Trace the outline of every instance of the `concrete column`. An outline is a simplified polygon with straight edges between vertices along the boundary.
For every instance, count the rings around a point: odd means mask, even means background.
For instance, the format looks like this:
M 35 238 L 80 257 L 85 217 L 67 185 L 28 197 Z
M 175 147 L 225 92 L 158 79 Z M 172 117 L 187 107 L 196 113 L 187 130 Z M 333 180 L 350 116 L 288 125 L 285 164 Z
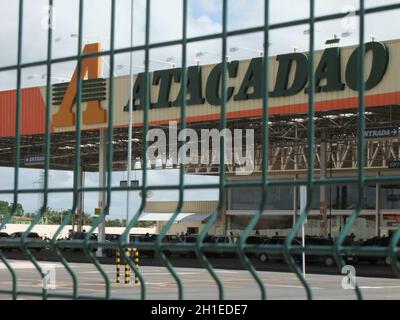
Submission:
M 107 179 L 106 161 L 107 159 L 107 130 L 100 130 L 99 158 L 99 187 L 105 187 L 107 183 L 106 179 Z M 103 221 L 98 227 L 98 242 L 103 242 L 105 239 L 105 224 Z M 100 210 L 104 209 L 106 200 L 106 191 L 99 191 L 99 196 L 98 207 Z M 103 255 L 102 248 L 98 247 L 96 254 L 97 257 L 102 257 Z
M 77 216 L 77 232 L 80 233 L 82 232 L 83 221 L 84 207 L 84 197 L 83 192 L 80 192 L 78 196 Z M 84 184 L 84 176 L 82 167 L 80 167 L 80 177 L 81 185 L 83 188 Z
M 230 215 L 226 215 L 227 230 L 229 230 L 229 234 L 227 231 L 226 234 L 227 235 L 229 236 L 232 229 L 232 217 Z
M 298 213 L 298 208 L 297 210 L 298 204 L 298 196 L 297 194 L 298 188 L 297 186 L 293 186 L 293 218 L 293 225 L 295 224 L 297 215 Z M 297 176 L 296 174 L 296 178 L 297 180 Z
M 231 197 L 231 189 L 229 188 L 227 189 L 225 189 L 224 195 L 224 199 L 223 199 L 225 206 L 224 204 L 224 209 L 222 214 L 221 217 L 221 221 L 222 225 L 223 235 L 226 236 L 228 235 L 228 229 L 230 229 L 230 226 L 229 217 L 226 213 L 226 211 L 230 209 Z
M 380 184 L 377 183 L 376 186 L 376 213 L 375 218 L 376 224 L 375 231 L 375 235 L 380 236 L 381 234 L 380 230 L 381 216 L 381 206 L 380 202 L 381 198 L 381 189 Z M 378 177 L 380 175 L 379 171 L 378 173 Z
M 327 206 L 326 202 L 327 196 L 327 190 L 326 185 L 320 185 L 320 213 L 322 217 L 321 232 L 324 237 L 327 237 L 328 233 L 327 228 Z M 327 151 L 326 132 L 322 131 L 321 137 L 320 150 L 320 178 L 325 179 L 327 176 Z
M 299 215 L 298 204 L 299 204 L 298 193 L 299 187 L 297 186 L 293 186 L 293 220 L 292 225 L 293 227 L 296 221 L 297 217 L 298 213 Z M 301 236 L 301 230 L 299 230 L 297 234 L 297 236 Z M 298 174 L 295 174 L 295 177 L 296 181 L 299 177 Z

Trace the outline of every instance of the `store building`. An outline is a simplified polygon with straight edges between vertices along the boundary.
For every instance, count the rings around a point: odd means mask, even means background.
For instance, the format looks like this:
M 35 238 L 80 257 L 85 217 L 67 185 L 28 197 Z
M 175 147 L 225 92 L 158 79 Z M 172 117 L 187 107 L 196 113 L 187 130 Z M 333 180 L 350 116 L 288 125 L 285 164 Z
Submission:
M 359 46 L 342 47 L 337 44 L 315 53 L 315 140 L 314 183 L 310 216 L 306 228 L 309 234 L 336 235 L 356 206 L 358 199 L 357 175 L 358 161 L 357 148 L 359 134 L 357 130 L 358 106 L 357 61 Z M 365 106 L 366 137 L 365 176 L 370 177 L 388 177 L 386 182 L 375 183 L 366 182 L 363 192 L 363 206 L 353 231 L 359 239 L 389 233 L 396 229 L 400 220 L 400 179 L 392 179 L 400 174 L 400 146 L 399 139 L 400 117 L 400 40 L 382 42 L 370 42 L 366 44 L 365 68 L 366 79 Z M 256 227 L 264 233 L 287 232 L 299 212 L 299 190 L 289 183 L 306 177 L 307 168 L 308 116 L 308 84 L 307 69 L 309 61 L 307 53 L 293 52 L 269 58 L 269 102 L 268 180 L 288 181 L 285 186 L 270 185 L 266 194 L 267 199 L 262 219 Z M 126 170 L 129 87 L 129 76 L 114 78 L 114 96 L 111 102 L 109 94 L 110 79 L 101 79 L 101 57 L 92 57 L 83 60 L 82 118 L 81 165 L 83 171 L 99 171 L 103 178 L 100 186 L 105 187 L 106 132 L 110 111 L 113 115 L 113 170 Z M 228 62 L 226 119 L 228 129 L 249 129 L 254 131 L 254 156 L 251 171 L 238 174 L 238 167 L 232 164 L 226 166 L 225 174 L 228 181 L 261 181 L 263 136 L 262 131 L 262 75 L 263 57 L 249 60 Z M 187 70 L 187 127 L 197 131 L 220 128 L 221 110 L 220 105 L 221 65 L 190 66 Z M 50 168 L 72 171 L 74 162 L 76 93 L 76 71 L 71 82 L 52 85 L 52 140 Z M 46 87 L 23 89 L 21 93 L 21 167 L 41 168 L 43 164 Z M 151 105 L 148 111 L 150 128 L 166 130 L 171 121 L 179 123 L 182 97 L 181 68 L 156 70 L 150 74 Z M 231 186 L 226 188 L 223 211 L 215 226 L 215 233 L 241 232 L 252 214 L 259 209 L 262 197 L 261 189 L 256 187 Z M 178 164 L 167 160 L 143 164 L 143 134 L 145 77 L 143 73 L 134 76 L 133 97 L 134 140 L 134 162 L 153 169 L 176 169 Z M 16 91 L 0 92 L 0 166 L 13 166 L 16 104 Z M 187 173 L 201 175 L 220 175 L 220 165 L 215 163 L 199 164 L 188 163 L 184 166 Z M 155 214 L 172 214 L 176 204 L 167 204 L 162 208 L 149 202 L 145 212 L 148 219 L 157 217 L 160 229 L 168 217 Z M 203 219 L 188 222 L 181 218 L 170 232 L 200 231 Z M 215 204 L 189 203 L 180 214 L 209 214 Z M 93 53 L 101 50 L 100 44 L 88 44 L 83 53 Z M 325 181 L 332 178 L 341 179 L 342 184 L 318 184 L 319 178 Z M 105 206 L 104 192 L 99 192 L 99 209 Z M 215 151 L 210 144 L 210 160 Z

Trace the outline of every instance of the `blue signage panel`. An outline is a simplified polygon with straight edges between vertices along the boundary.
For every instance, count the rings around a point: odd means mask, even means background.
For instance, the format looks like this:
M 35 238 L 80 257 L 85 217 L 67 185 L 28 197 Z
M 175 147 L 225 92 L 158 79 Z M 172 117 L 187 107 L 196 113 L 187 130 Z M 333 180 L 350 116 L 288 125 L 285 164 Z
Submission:
M 388 168 L 393 168 L 391 169 L 400 168 L 400 161 L 398 160 L 391 160 L 390 162 L 389 160 Z
M 369 128 L 365 129 L 365 138 L 369 139 L 378 138 L 395 138 L 399 137 L 399 127 L 382 127 L 380 128 Z
M 32 164 L 43 163 L 45 159 L 45 156 L 43 155 L 27 155 L 29 156 L 25 156 L 24 161 L 25 164 Z
M 123 180 L 121 181 L 120 182 L 120 187 L 126 187 L 128 186 L 128 182 L 127 180 Z M 139 181 L 137 180 L 131 180 L 131 186 L 137 186 L 139 185 Z

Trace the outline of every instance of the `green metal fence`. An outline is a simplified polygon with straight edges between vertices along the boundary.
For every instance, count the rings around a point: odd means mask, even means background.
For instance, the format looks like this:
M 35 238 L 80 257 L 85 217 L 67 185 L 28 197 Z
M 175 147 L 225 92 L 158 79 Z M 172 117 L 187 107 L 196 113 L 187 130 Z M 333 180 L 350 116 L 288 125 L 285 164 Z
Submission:
M 118 248 L 122 253 L 126 247 L 133 247 L 126 240 L 129 230 L 137 223 L 146 203 L 146 197 L 142 198 L 139 208 L 128 224 L 118 243 L 99 243 L 89 240 L 95 229 L 105 218 L 110 208 L 112 192 L 121 191 L 142 191 L 144 195 L 149 190 L 179 190 L 179 200 L 175 212 L 161 231 L 155 243 L 143 243 L 135 246 L 144 249 L 153 247 L 177 283 L 179 300 L 185 298 L 183 283 L 169 259 L 164 253 L 164 249 L 189 248 L 195 252 L 198 259 L 211 275 L 217 285 L 220 299 L 224 299 L 224 288 L 223 283 L 205 254 L 206 249 L 236 252 L 244 268 L 248 270 L 258 285 L 262 299 L 268 298 L 268 284 L 261 279 L 246 252 L 282 252 L 288 265 L 302 283 L 309 299 L 313 299 L 313 292 L 293 258 L 293 253 L 309 252 L 334 255 L 339 271 L 345 264 L 342 257 L 343 253 L 367 254 L 380 256 L 389 255 L 396 275 L 400 276 L 400 264 L 397 259 L 399 250 L 396 245 L 400 238 L 400 228 L 395 232 L 388 247 L 352 247 L 343 245 L 345 238 L 363 207 L 363 188 L 366 183 L 399 182 L 400 176 L 370 177 L 365 175 L 365 158 L 360 157 L 356 176 L 344 178 L 330 178 L 316 179 L 313 172 L 315 155 L 314 89 L 310 89 L 308 104 L 308 165 L 307 179 L 285 180 L 269 180 L 268 169 L 269 104 L 267 90 L 263 90 L 262 109 L 262 178 L 255 181 L 245 180 L 238 182 L 227 180 L 224 163 L 224 143 L 220 143 L 220 167 L 219 184 L 185 184 L 185 167 L 179 167 L 179 184 L 164 186 L 152 186 L 148 184 L 148 169 L 143 166 L 143 180 L 140 186 L 111 187 L 113 152 L 113 112 L 108 112 L 107 183 L 106 188 L 82 187 L 80 179 L 80 166 L 82 79 L 78 78 L 75 142 L 74 177 L 73 188 L 49 188 L 51 128 L 51 76 L 53 63 L 78 60 L 78 74 L 80 74 L 83 59 L 96 56 L 110 57 L 110 75 L 114 74 L 115 54 L 145 51 L 145 75 L 146 91 L 143 118 L 143 133 L 149 131 L 150 90 L 149 65 L 149 50 L 174 45 L 182 46 L 182 83 L 187 83 L 186 58 L 188 44 L 207 40 L 222 39 L 222 89 L 227 87 L 227 37 L 259 32 L 264 33 L 264 52 L 263 77 L 264 85 L 268 84 L 268 55 L 269 31 L 307 24 L 310 30 L 309 45 L 309 74 L 310 88 L 315 88 L 314 61 L 314 36 L 316 23 L 346 17 L 346 12 L 315 17 L 315 0 L 309 0 L 309 18 L 273 24 L 269 24 L 269 1 L 265 0 L 263 25 L 257 27 L 228 31 L 228 0 L 222 0 L 222 32 L 214 34 L 188 38 L 187 34 L 188 14 L 188 0 L 183 0 L 182 38 L 178 40 L 150 44 L 150 0 L 146 4 L 145 45 L 115 49 L 116 0 L 110 1 L 111 11 L 110 49 L 99 53 L 82 54 L 82 40 L 84 0 L 79 0 L 79 35 L 77 55 L 56 59 L 52 57 L 53 29 L 48 29 L 47 60 L 22 63 L 22 51 L 24 0 L 19 0 L 17 64 L 0 68 L 0 72 L 15 70 L 17 75 L 16 121 L 14 164 L 14 187 L 9 190 L 2 190 L 1 194 L 13 194 L 14 206 L 2 220 L 0 230 L 13 219 L 20 195 L 37 193 L 39 189 L 21 189 L 19 185 L 21 133 L 21 75 L 24 68 L 46 65 L 47 74 L 44 179 L 44 187 L 39 190 L 43 195 L 43 208 L 34 218 L 28 229 L 17 243 L 42 277 L 46 276 L 32 252 L 32 247 L 47 246 L 51 248 L 71 277 L 73 291 L 69 294 L 44 289 L 40 292 L 19 290 L 17 274 L 4 255 L 0 253 L 1 258 L 12 278 L 12 288 L 0 288 L 0 294 L 10 294 L 14 300 L 22 296 L 35 296 L 44 298 L 99 299 L 122 298 L 111 296 L 111 281 L 91 249 L 99 245 L 105 248 Z M 313 194 L 312 186 L 329 185 L 339 185 L 344 183 L 358 185 L 358 200 L 357 205 L 338 237 L 334 246 L 309 246 L 305 249 L 291 244 L 310 211 Z M 262 216 L 266 203 L 269 186 L 307 186 L 307 203 L 282 246 L 258 245 L 247 244 L 246 240 Z M 211 244 L 202 242 L 225 208 L 224 196 L 227 189 L 239 186 L 256 186 L 262 188 L 262 201 L 243 232 L 239 242 L 235 244 Z M 195 244 L 172 244 L 164 239 L 182 208 L 187 190 L 204 190 L 218 187 L 219 193 L 218 206 L 207 222 Z M 106 206 L 83 240 L 57 241 L 62 229 L 70 222 L 77 207 L 79 194 L 85 191 L 106 191 Z M 50 193 L 73 193 L 73 205 L 50 242 L 31 242 L 27 235 L 44 216 Z M 100 296 L 87 296 L 80 293 L 77 275 L 59 248 L 63 246 L 71 246 L 83 249 L 104 280 L 104 294 Z M 368 14 L 400 9 L 400 4 L 387 5 L 365 9 L 364 1 L 360 0 L 357 15 L 359 19 L 359 64 L 364 67 L 365 45 L 364 36 L 365 18 Z M 365 131 L 364 68 L 359 68 L 358 133 Z M 226 90 L 222 90 L 220 110 L 220 130 L 227 128 L 226 105 Z M 139 276 L 141 299 L 147 299 L 145 279 L 140 270 L 130 260 L 129 265 Z M 186 128 L 186 99 L 182 98 L 180 110 L 180 129 Z M 109 86 L 109 110 L 113 110 L 114 80 L 111 75 Z M 358 154 L 365 154 L 365 138 L 363 134 L 358 134 Z M 145 164 L 148 143 L 143 141 L 142 157 Z M 13 246 L 16 242 L 0 240 L 1 246 Z M 362 299 L 362 292 L 356 284 L 355 291 L 358 298 Z M 183 89 L 182 97 L 186 97 L 186 85 Z M 53 0 L 49 0 L 49 5 L 53 6 Z

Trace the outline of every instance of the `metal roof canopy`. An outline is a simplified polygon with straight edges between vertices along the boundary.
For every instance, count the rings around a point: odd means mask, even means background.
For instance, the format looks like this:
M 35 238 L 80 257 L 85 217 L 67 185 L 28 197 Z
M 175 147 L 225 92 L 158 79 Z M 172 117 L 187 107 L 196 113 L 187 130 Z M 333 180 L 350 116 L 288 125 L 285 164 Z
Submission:
M 334 110 L 327 112 L 317 112 L 315 121 L 316 125 L 316 143 L 320 141 L 322 131 L 328 132 L 328 137 L 333 141 L 340 139 L 357 141 L 357 109 L 349 109 L 347 110 Z M 292 115 L 276 115 L 270 116 L 270 146 L 306 143 L 307 139 L 307 114 L 294 114 Z M 50 168 L 54 170 L 73 170 L 75 143 L 75 132 L 64 132 L 62 133 L 53 133 L 51 140 L 51 155 Z M 81 166 L 84 171 L 98 172 L 99 146 L 99 130 L 84 130 L 81 136 Z M 367 127 L 400 126 L 400 106 L 396 105 L 377 107 L 368 107 L 366 117 Z M 42 156 L 45 144 L 44 135 L 23 135 L 21 139 L 21 160 L 20 167 L 42 169 L 43 163 L 25 163 L 25 158 L 29 156 Z M 114 128 L 113 149 L 113 171 L 126 171 L 127 161 L 127 128 Z M 244 118 L 228 119 L 228 129 L 255 129 L 255 149 L 262 147 L 262 123 L 260 117 Z M 2 137 L 0 141 L 0 167 L 14 167 L 14 137 Z M 134 140 L 133 153 L 133 159 L 141 161 L 143 149 L 143 127 L 135 127 L 133 136 Z M 212 121 L 188 123 L 187 127 L 197 130 L 219 128 L 219 120 Z M 162 128 L 168 136 L 168 125 L 157 125 L 149 128 Z M 293 128 L 297 131 L 297 138 L 292 134 Z
M 174 222 L 196 221 L 203 221 L 208 218 L 211 214 L 191 213 L 179 213 L 175 219 L 174 218 Z M 144 213 L 143 215 L 139 217 L 139 221 L 169 221 L 171 218 L 173 214 L 171 213 Z

